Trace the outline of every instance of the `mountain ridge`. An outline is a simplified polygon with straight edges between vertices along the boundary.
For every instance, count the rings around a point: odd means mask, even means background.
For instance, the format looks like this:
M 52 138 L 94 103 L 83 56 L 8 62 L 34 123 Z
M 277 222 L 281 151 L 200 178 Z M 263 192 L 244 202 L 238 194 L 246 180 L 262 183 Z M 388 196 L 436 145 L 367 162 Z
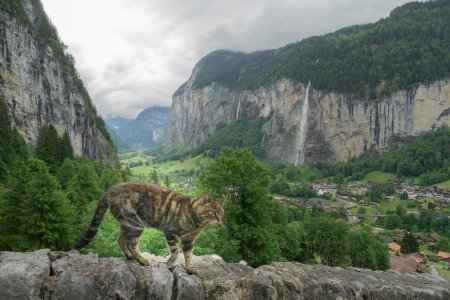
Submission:
M 450 0 L 439 0 L 441 1 L 415 2 L 407 3 L 393 10 L 389 16 L 371 24 L 347 26 L 331 33 L 320 36 L 313 36 L 280 48 L 247 53 L 224 50 L 216 50 L 202 58 L 196 65 L 197 72 L 192 84 L 193 89 L 200 89 L 215 82 L 232 89 L 254 89 L 260 86 L 273 83 L 283 78 L 296 80 L 306 83 L 310 80 L 316 84 L 316 89 L 332 92 L 351 94 L 360 98 L 372 99 L 381 96 L 388 96 L 399 89 L 406 89 L 419 82 L 433 82 L 450 76 L 450 54 L 445 50 L 449 43 L 450 33 L 445 21 L 450 16 Z M 409 77 L 402 79 L 395 76 L 403 73 Z M 179 95 L 185 83 L 175 92 L 174 96 Z M 410 66 L 409 61 L 416 62 L 419 66 Z M 348 68 L 349 64 L 355 69 Z M 420 73 L 418 78 L 415 73 Z
M 131 149 L 134 147 L 153 147 L 162 144 L 167 132 L 167 126 L 170 112 L 170 108 L 162 106 L 152 106 L 154 107 L 149 107 L 140 112 L 137 117 L 133 119 L 129 119 L 118 117 L 105 119 L 114 140 L 119 150 L 124 151 Z

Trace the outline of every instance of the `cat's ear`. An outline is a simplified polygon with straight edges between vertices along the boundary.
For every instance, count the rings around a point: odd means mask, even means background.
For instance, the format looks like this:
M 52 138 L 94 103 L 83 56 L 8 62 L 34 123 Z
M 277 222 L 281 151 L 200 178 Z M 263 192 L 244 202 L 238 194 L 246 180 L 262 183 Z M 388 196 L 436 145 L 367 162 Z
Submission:
M 228 196 L 226 195 L 223 196 L 218 200 L 217 201 L 221 207 L 223 207 L 225 202 L 228 198 Z
M 211 195 L 208 191 L 207 193 L 205 193 L 202 197 L 204 200 L 211 201 L 212 199 Z

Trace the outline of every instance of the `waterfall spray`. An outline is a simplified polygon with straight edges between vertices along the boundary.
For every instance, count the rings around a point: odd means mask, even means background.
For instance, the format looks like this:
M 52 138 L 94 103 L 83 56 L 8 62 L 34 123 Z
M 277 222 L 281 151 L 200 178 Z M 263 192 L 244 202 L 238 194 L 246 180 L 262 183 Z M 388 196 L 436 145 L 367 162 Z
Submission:
M 307 130 L 308 106 L 309 108 L 309 92 L 310 84 L 310 80 L 307 86 L 305 99 L 302 108 L 300 120 L 298 128 L 297 139 L 297 157 L 295 165 L 298 166 L 299 164 L 303 164 L 305 160 L 305 142 Z
M 240 118 L 239 117 L 241 102 L 241 100 L 239 100 L 236 113 L 236 119 Z

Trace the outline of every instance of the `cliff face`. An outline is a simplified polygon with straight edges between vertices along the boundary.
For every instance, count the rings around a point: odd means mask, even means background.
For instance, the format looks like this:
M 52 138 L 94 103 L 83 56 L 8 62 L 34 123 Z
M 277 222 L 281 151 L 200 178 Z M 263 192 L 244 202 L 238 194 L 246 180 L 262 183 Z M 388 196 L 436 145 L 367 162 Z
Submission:
M 52 48 L 38 39 L 35 26 L 42 21 L 42 15 L 38 14 L 35 4 L 29 0 L 23 0 L 22 3 L 29 21 L 28 25 L 0 9 L 0 95 L 8 103 L 10 116 L 14 126 L 24 138 L 30 148 L 35 145 L 40 127 L 52 123 L 61 136 L 67 130 L 76 156 L 85 156 L 109 166 L 118 167 L 118 159 L 113 145 L 98 128 L 98 122 L 100 122 L 92 105 L 80 89 L 76 87 L 75 78 L 66 70 Z
M 99 258 L 94 254 L 81 255 L 76 252 L 51 252 L 47 250 L 41 250 L 29 253 L 0 252 L 0 299 L 186 299 L 349 299 L 450 299 L 449 281 L 438 281 L 427 274 L 413 274 L 403 275 L 392 272 L 385 272 L 354 268 L 333 268 L 321 265 L 311 266 L 293 262 L 275 263 L 254 269 L 243 264 L 228 264 L 216 256 L 208 256 L 194 257 L 194 264 L 199 271 L 199 276 L 187 275 L 183 267 L 178 265 L 172 273 L 164 265 L 165 258 L 150 256 L 151 266 L 141 266 L 137 262 L 116 258 Z
M 213 134 L 218 123 L 232 123 L 244 110 L 248 118 L 253 119 L 260 117 L 268 118 L 262 127 L 263 137 L 262 145 L 269 159 L 300 163 L 319 159 L 333 161 L 342 161 L 361 154 L 368 149 L 383 151 L 392 147 L 395 136 L 413 136 L 444 125 L 450 125 L 450 80 L 444 80 L 398 92 L 388 97 L 370 101 L 350 98 L 344 94 L 326 93 L 314 89 L 314 82 L 311 82 L 306 112 L 307 120 L 305 132 L 306 136 L 305 142 L 301 143 L 301 120 L 305 117 L 302 113 L 306 97 L 306 85 L 300 82 L 286 79 L 280 80 L 271 85 L 261 87 L 255 90 L 231 90 L 219 84 L 214 83 L 201 89 L 193 89 L 192 85 L 198 70 L 194 70 L 193 74 L 189 80 L 173 98 L 167 144 L 170 148 L 183 143 L 188 149 L 198 146 L 209 135 Z

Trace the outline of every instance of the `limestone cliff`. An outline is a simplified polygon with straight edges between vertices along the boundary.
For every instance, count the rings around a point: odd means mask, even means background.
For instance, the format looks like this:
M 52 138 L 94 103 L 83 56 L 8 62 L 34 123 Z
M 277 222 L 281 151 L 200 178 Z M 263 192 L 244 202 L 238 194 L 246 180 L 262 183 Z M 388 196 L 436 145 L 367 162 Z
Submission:
M 370 101 L 352 98 L 344 94 L 323 92 L 314 88 L 314 82 L 311 83 L 307 113 L 306 140 L 303 146 L 299 142 L 299 131 L 302 114 L 302 106 L 306 98 L 306 84 L 288 79 L 281 79 L 274 83 L 252 90 L 233 90 L 215 82 L 199 90 L 192 87 L 199 67 L 197 66 L 188 82 L 180 88 L 173 98 L 167 143 L 170 148 L 180 144 L 190 148 L 197 147 L 209 135 L 213 134 L 218 124 L 223 123 L 228 124 L 237 118 L 245 110 L 247 118 L 268 117 L 262 128 L 263 136 L 262 145 L 269 159 L 288 161 L 296 164 L 300 152 L 305 151 L 305 162 L 319 159 L 333 161 L 342 161 L 361 154 L 368 149 L 387 150 L 392 146 L 393 139 L 397 136 L 414 136 L 444 125 L 450 125 L 450 79 L 438 81 L 425 85 L 419 85 L 408 90 L 401 90 L 388 97 Z
M 98 258 L 95 254 L 81 255 L 76 252 L 51 252 L 47 250 L 41 250 L 29 253 L 0 252 L 0 299 L 185 299 L 355 299 L 450 299 L 449 281 L 438 281 L 427 274 L 408 274 L 403 275 L 389 271 L 385 272 L 354 268 L 333 268 L 321 265 L 309 266 L 294 262 L 275 263 L 254 269 L 242 264 L 228 264 L 216 256 L 208 256 L 194 257 L 194 263 L 199 272 L 198 276 L 188 275 L 179 264 L 172 273 L 165 266 L 163 258 L 150 256 L 151 266 L 141 266 L 137 262 L 116 258 Z
M 8 7 L 17 8 L 8 12 L 0 7 L 0 96 L 8 104 L 10 116 L 14 126 L 24 138 L 30 148 L 35 145 L 39 130 L 42 126 L 52 123 L 61 136 L 67 130 L 76 156 L 87 157 L 113 167 L 118 166 L 118 159 L 113 145 L 101 119 L 97 114 L 81 81 L 78 77 L 69 56 L 65 55 L 62 49 L 59 54 L 56 50 L 59 44 L 56 33 L 47 18 L 39 1 L 31 0 L 21 0 Z M 49 32 L 54 32 L 55 37 L 44 36 Z M 23 15 L 13 15 L 19 12 Z

